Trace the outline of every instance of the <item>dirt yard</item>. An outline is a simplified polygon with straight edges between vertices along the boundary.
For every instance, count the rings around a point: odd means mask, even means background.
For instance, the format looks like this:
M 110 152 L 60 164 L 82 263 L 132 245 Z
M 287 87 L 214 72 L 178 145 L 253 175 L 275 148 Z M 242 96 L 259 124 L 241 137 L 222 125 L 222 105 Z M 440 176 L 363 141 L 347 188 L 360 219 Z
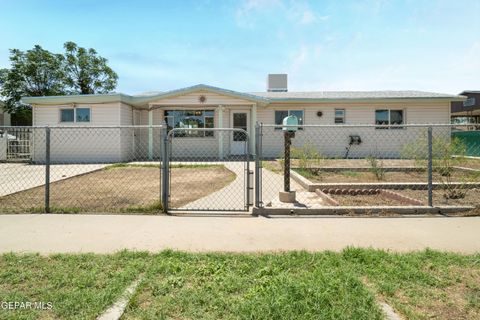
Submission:
M 50 189 L 51 194 L 50 203 L 53 212 L 63 213 L 92 212 L 98 213 L 105 212 L 117 212 L 150 213 L 157 212 L 161 209 L 160 200 L 160 168 L 153 166 L 113 166 L 95 172 L 52 183 Z M 171 174 L 172 200 L 172 205 L 181 205 L 196 200 L 222 188 L 235 179 L 235 174 L 221 165 L 172 168 Z M 42 186 L 0 198 L 0 212 L 12 212 L 16 213 L 29 212 L 43 212 L 44 196 L 44 187 Z
M 464 198 L 456 199 L 449 199 L 447 200 L 444 196 L 445 191 L 441 190 L 433 190 L 433 205 L 459 205 L 476 206 L 480 208 L 480 189 L 466 189 L 466 194 Z M 397 192 L 424 202 L 426 205 L 428 202 L 428 194 L 427 190 L 419 190 L 405 189 L 403 190 L 395 190 Z
M 339 202 L 340 206 L 400 206 L 405 205 L 400 202 L 389 198 L 384 197 L 378 193 L 373 195 L 330 195 L 331 197 Z
M 308 179 L 314 182 L 323 182 L 327 183 L 344 182 L 360 183 L 363 182 L 367 183 L 374 182 L 427 182 L 427 171 L 388 171 L 378 172 L 379 178 L 374 172 L 368 171 L 346 170 L 333 172 L 329 171 L 323 171 L 320 169 L 294 169 L 299 173 Z M 476 172 L 471 172 L 455 170 L 450 177 L 451 181 L 464 182 L 480 182 L 480 174 Z M 446 178 L 435 172 L 433 174 L 433 182 L 439 182 L 446 181 Z

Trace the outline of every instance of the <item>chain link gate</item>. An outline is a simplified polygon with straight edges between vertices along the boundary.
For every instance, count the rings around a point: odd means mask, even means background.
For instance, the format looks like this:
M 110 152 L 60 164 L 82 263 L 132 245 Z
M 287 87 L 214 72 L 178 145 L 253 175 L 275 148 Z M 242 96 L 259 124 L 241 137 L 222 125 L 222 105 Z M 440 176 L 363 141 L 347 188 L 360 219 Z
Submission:
M 248 211 L 252 200 L 252 181 L 253 173 L 250 169 L 249 135 L 246 130 L 231 128 L 214 128 L 210 129 L 196 128 L 174 128 L 169 131 L 164 140 L 163 151 L 164 162 L 163 179 L 162 184 L 164 185 L 163 204 L 166 211 Z

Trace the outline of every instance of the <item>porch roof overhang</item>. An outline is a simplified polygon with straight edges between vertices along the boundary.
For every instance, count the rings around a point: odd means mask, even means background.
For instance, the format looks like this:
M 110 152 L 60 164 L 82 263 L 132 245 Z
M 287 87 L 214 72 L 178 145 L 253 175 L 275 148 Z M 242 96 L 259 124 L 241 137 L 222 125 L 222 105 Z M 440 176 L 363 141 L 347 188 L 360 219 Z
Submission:
M 33 97 L 23 97 L 22 102 L 27 104 L 38 105 L 81 104 L 96 103 L 94 104 L 121 102 L 137 108 L 149 108 L 149 104 L 153 102 L 157 102 L 162 99 L 175 97 L 194 92 L 210 92 L 241 99 L 249 101 L 253 103 L 262 104 L 268 104 L 270 99 L 254 95 L 202 84 L 197 85 L 156 94 L 129 96 L 121 93 L 102 94 L 82 95 L 51 96 Z

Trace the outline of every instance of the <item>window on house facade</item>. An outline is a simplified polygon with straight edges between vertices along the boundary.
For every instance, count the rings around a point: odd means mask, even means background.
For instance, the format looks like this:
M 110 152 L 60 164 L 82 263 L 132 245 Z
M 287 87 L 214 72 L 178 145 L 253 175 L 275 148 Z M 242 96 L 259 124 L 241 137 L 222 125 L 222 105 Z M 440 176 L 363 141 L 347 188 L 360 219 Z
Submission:
M 76 122 L 90 122 L 90 108 L 76 108 L 75 110 L 76 118 Z
M 169 131 L 174 128 L 186 129 L 175 132 L 175 137 L 214 137 L 214 131 L 192 130 L 185 130 L 188 129 L 194 129 L 198 128 L 203 129 L 214 128 L 214 110 L 164 110 L 165 121 L 167 124 L 167 130 Z
M 276 110 L 275 113 L 275 124 L 278 125 L 282 125 L 283 123 L 283 119 L 289 115 L 293 115 L 297 117 L 299 125 L 303 125 L 304 123 L 304 111 L 302 110 Z M 283 128 L 281 127 L 275 127 L 275 130 L 280 130 Z M 299 128 L 299 130 L 303 130 L 303 128 Z
M 391 125 L 399 125 L 404 124 L 404 110 L 392 109 L 381 109 L 375 111 L 375 124 L 381 126 L 386 125 L 384 126 Z M 401 129 L 404 127 L 392 127 L 389 129 Z M 377 129 L 387 129 L 389 128 L 383 127 L 377 127 Z
M 335 109 L 334 123 L 337 124 L 345 124 L 345 109 Z
M 75 117 L 74 116 L 74 108 L 71 108 L 67 109 L 61 109 L 60 112 L 60 122 L 74 122 Z
M 91 109 L 89 108 L 63 108 L 65 109 L 60 109 L 60 122 L 65 123 L 69 123 L 90 122 L 91 120 Z

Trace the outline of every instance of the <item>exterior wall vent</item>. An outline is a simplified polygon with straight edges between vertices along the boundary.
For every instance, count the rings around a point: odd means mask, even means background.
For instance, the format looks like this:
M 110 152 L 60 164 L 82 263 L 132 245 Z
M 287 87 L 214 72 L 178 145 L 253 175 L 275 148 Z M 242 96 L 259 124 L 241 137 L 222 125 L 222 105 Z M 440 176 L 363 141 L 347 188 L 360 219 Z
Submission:
M 269 74 L 267 78 L 267 91 L 270 92 L 287 92 L 288 90 L 287 74 Z

